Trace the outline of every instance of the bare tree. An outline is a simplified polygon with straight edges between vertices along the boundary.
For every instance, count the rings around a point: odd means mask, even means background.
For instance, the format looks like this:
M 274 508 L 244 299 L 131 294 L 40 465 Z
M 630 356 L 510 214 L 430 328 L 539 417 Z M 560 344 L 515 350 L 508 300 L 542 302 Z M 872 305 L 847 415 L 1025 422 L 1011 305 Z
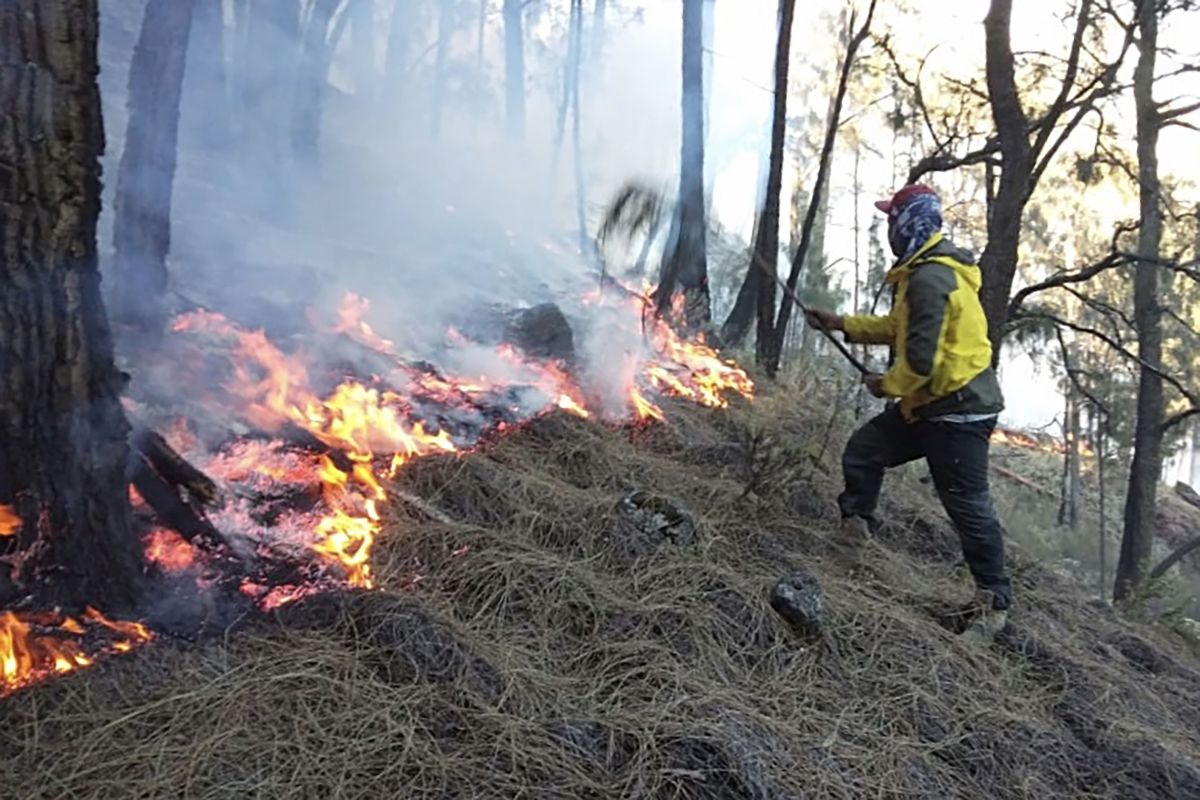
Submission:
M 850 33 L 840 70 L 837 87 L 833 97 L 814 187 L 801 228 L 798 244 L 794 252 L 784 294 L 773 327 L 772 337 L 763 364 L 768 375 L 774 376 L 778 370 L 794 305 L 793 299 L 803 266 L 808 258 L 818 215 L 825 195 L 831 158 L 840 124 L 841 112 L 851 73 L 859 48 L 869 35 L 878 0 L 872 0 L 861 26 L 857 25 L 857 11 L 851 13 L 847 28 Z
M 1009 302 L 1018 262 L 1019 241 L 1024 210 L 1043 175 L 1072 134 L 1101 101 L 1118 90 L 1117 77 L 1133 39 L 1133 27 L 1126 27 L 1124 40 L 1111 62 L 1100 62 L 1087 76 L 1081 73 L 1081 58 L 1090 51 L 1087 36 L 1096 30 L 1097 4 L 1092 0 L 1080 0 L 1070 49 L 1061 70 L 1062 80 L 1055 97 L 1046 110 L 1030 120 L 1017 85 L 1016 62 L 1011 43 L 1012 0 L 992 0 L 984 24 L 987 97 L 996 130 L 980 148 L 953 155 L 957 136 L 936 131 L 919 93 L 919 83 L 902 75 L 902 81 L 916 88 L 916 101 L 935 146 L 909 171 L 908 182 L 915 182 L 930 173 L 983 164 L 987 168 L 988 242 L 979 260 L 984 281 L 980 292 L 997 360 L 1009 317 Z
M 129 115 L 124 148 L 119 168 L 115 206 L 114 237 L 116 273 L 114 300 L 116 315 L 149 331 L 159 331 L 164 320 L 164 298 L 168 281 L 166 259 L 170 248 L 172 192 L 176 168 L 180 102 L 192 16 L 192 0 L 150 0 L 146 7 L 141 30 L 130 68 L 128 93 Z
M 0 7 L 0 76 L 0 117 L 6 121 L 0 144 L 0 202 L 5 210 L 0 221 L 0 387 L 0 502 L 13 506 L 24 523 L 16 535 L 0 538 L 0 553 L 17 565 L 11 578 L 20 593 L 35 590 L 42 601 L 77 608 L 85 602 L 126 609 L 136 602 L 145 581 L 138 542 L 131 524 L 126 473 L 128 427 L 119 398 L 125 377 L 114 366 L 111 337 L 101 296 L 95 232 L 100 208 L 100 157 L 104 139 L 97 82 L 97 0 L 60 0 L 50 9 L 45 0 L 6 0 Z
M 703 0 L 683 0 L 682 125 L 679 199 L 676 210 L 675 234 L 670 239 L 665 252 L 656 295 L 656 304 L 660 315 L 670 307 L 676 288 L 682 289 L 685 300 L 685 321 L 688 328 L 697 329 L 709 324 L 711 313 L 707 276 L 706 237 L 707 233 L 704 181 L 704 134 L 703 47 L 702 32 Z
M 721 338 L 726 345 L 738 345 L 744 338 L 754 317 L 758 318 L 758 337 L 757 356 L 761 364 L 768 354 L 765 347 L 773 335 L 776 295 L 776 283 L 773 277 L 777 272 L 783 163 L 787 124 L 787 99 L 790 65 L 790 52 L 795 0 L 780 0 L 775 55 L 772 127 L 765 194 L 760 200 L 759 211 L 750 264 L 734 305 L 721 330 Z
M 1154 96 L 1155 71 L 1158 51 L 1159 13 L 1151 0 L 1143 0 L 1138 4 L 1139 57 L 1134 76 L 1134 100 L 1137 113 L 1137 141 L 1140 218 L 1137 253 L 1140 259 L 1134 274 L 1134 315 L 1138 341 L 1138 355 L 1141 362 L 1137 403 L 1137 420 L 1124 515 L 1124 525 L 1114 595 L 1118 601 L 1129 597 L 1143 581 L 1152 549 L 1157 488 L 1162 466 L 1162 445 L 1164 429 L 1164 393 L 1162 373 L 1162 310 L 1159 304 L 1159 261 L 1162 233 L 1162 216 L 1157 147 L 1162 123 Z

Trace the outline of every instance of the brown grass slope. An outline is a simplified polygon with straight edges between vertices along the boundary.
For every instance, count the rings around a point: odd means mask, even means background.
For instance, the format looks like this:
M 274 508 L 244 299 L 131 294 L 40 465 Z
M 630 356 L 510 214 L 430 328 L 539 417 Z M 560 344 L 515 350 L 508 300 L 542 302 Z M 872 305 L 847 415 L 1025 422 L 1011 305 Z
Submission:
M 881 542 L 852 567 L 828 548 L 837 445 L 816 465 L 826 422 L 782 394 L 725 412 L 669 406 L 670 425 L 614 431 L 574 418 L 548 416 L 465 457 L 419 461 L 402 476 L 401 488 L 445 511 L 450 523 L 398 502 L 376 556 L 383 591 L 306 603 L 201 644 L 161 641 L 139 653 L 0 701 L 0 792 L 6 798 L 1039 798 L 1200 798 L 1200 676 L 1195 659 L 1165 633 L 1133 626 L 1087 601 L 1074 585 L 1016 556 L 1020 604 L 1008 632 L 989 650 L 959 644 L 946 614 L 970 593 L 953 538 L 924 487 L 906 478 L 889 483 L 891 524 Z M 770 610 L 766 593 L 777 577 L 798 566 L 811 571 L 824 588 L 828 619 L 821 641 L 803 642 Z M 657 542 L 616 510 L 631 489 L 677 498 L 696 518 L 699 536 L 693 545 Z

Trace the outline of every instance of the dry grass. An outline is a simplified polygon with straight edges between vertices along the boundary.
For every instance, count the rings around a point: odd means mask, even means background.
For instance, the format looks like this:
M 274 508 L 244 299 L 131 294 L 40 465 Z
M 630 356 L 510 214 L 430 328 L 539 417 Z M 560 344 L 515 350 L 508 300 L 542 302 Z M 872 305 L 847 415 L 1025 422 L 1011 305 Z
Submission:
M 890 486 L 892 524 L 881 544 L 851 566 L 826 547 L 835 485 L 832 453 L 815 466 L 826 413 L 796 408 L 793 394 L 722 413 L 672 406 L 670 426 L 614 432 L 572 418 L 550 416 L 469 456 L 417 462 L 402 478 L 403 488 L 442 510 L 453 522 L 432 522 L 416 508 L 395 505 L 376 569 L 387 592 L 307 602 L 211 642 L 161 643 L 132 656 L 0 702 L 0 783 L 7 798 L 208 798 L 902 798 L 1182 798 L 1200 796 L 1200 678 L 1194 659 L 1163 633 L 1126 624 L 1053 574 L 1017 559 L 1020 605 L 1009 631 L 989 650 L 958 643 L 948 613 L 970 593 L 949 532 L 923 486 L 905 479 Z M 819 578 L 825 593 L 829 621 L 822 641 L 804 643 L 769 609 L 766 591 L 779 576 L 801 565 Z M 678 499 L 695 516 L 700 538 L 688 547 L 653 540 L 617 512 L 618 501 L 635 488 Z

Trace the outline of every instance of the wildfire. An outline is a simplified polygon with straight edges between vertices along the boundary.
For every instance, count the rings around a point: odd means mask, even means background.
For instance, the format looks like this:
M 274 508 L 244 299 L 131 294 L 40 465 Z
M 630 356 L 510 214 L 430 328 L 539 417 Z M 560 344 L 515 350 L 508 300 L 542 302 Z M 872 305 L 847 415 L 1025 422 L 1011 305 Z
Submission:
M 14 511 L 11 506 L 0 504 L 0 537 L 6 537 L 15 535 L 19 532 L 22 525 L 22 520 Z
M 1038 451 L 1046 454 L 1062 456 L 1066 454 L 1068 449 L 1068 442 L 1057 439 L 1041 439 L 1023 431 L 1001 428 L 995 428 L 990 441 L 998 445 Z M 1080 456 L 1091 458 L 1096 454 L 1085 442 L 1080 442 Z
M 49 614 L 19 616 L 13 612 L 0 612 L 0 694 L 5 694 L 51 675 L 68 673 L 93 664 L 96 657 L 84 653 L 78 639 L 100 627 L 108 631 L 109 643 L 99 649 L 99 653 L 124 653 L 153 638 L 151 632 L 141 623 L 110 620 L 94 608 L 86 607 L 82 622 L 75 618 Z
M 197 558 L 195 548 L 176 532 L 168 529 L 156 529 L 144 538 L 144 552 L 146 559 L 167 571 L 182 571 L 193 567 Z
M 531 415 L 555 410 L 589 419 L 595 412 L 591 397 L 560 364 L 530 359 L 508 344 L 494 347 L 495 373 L 465 376 L 442 375 L 430 367 L 410 364 L 365 321 L 370 304 L 357 295 L 346 295 L 332 330 L 384 356 L 386 378 L 360 379 L 321 372 L 320 364 L 301 352 L 284 352 L 261 331 L 245 330 L 220 314 L 200 310 L 176 318 L 171 328 L 176 334 L 203 338 L 210 345 L 199 349 L 206 359 L 218 351 L 228 358 L 226 377 L 198 388 L 216 408 L 231 408 L 249 427 L 281 437 L 271 442 L 248 438 L 224 445 L 215 453 L 202 453 L 200 434 L 182 417 L 166 425 L 162 432 L 179 452 L 204 459 L 197 464 L 230 487 L 234 508 L 218 511 L 237 523 L 260 524 L 245 513 L 260 497 L 281 498 L 286 509 L 260 525 L 263 539 L 250 538 L 251 546 L 292 552 L 303 547 L 337 568 L 348 584 L 368 589 L 376 585 L 370 563 L 388 498 L 387 481 L 412 460 L 434 454 L 452 454 L 472 445 L 485 430 L 501 430 Z M 608 397 L 636 420 L 664 420 L 665 414 L 652 396 L 673 396 L 713 408 L 724 408 L 731 393 L 752 398 L 755 386 L 743 370 L 723 359 L 700 338 L 684 339 L 662 320 L 642 321 L 643 300 L 634 295 L 632 303 L 616 307 L 624 322 L 646 333 L 646 344 L 625 353 L 624 372 Z M 100 654 L 126 652 L 152 636 L 140 623 L 113 622 L 91 607 L 81 616 L 0 614 L 0 693 L 90 665 Z M 200 551 L 172 529 L 154 529 L 143 538 L 145 558 L 169 573 L 203 567 Z M 239 590 L 264 609 L 274 608 L 321 590 L 319 582 L 276 585 L 245 579 Z M 14 536 L 23 523 L 11 507 L 0 504 L 0 536 Z M 449 347 L 478 347 L 452 329 L 446 336 Z M 131 502 L 144 511 L 145 502 L 131 486 Z M 290 497 L 306 498 L 294 508 L 286 507 Z

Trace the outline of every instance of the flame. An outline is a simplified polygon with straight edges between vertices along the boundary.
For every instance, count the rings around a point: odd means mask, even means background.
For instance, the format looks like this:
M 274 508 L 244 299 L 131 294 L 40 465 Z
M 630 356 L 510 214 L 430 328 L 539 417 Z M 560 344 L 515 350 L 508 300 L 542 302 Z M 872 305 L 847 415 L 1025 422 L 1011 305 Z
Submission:
M 0 537 L 14 536 L 19 532 L 22 526 L 22 521 L 11 506 L 0 504 Z
M 194 547 L 175 531 L 167 529 L 156 529 L 145 537 L 144 542 L 146 560 L 170 572 L 183 571 L 194 566 L 196 559 L 196 552 Z
M 1042 452 L 1047 454 L 1059 456 L 1067 454 L 1070 437 L 1065 440 L 1050 438 L 1040 438 L 1023 431 L 998 427 L 992 433 L 991 440 L 994 444 Z M 1082 441 L 1078 444 L 1081 457 L 1091 458 L 1095 456 L 1094 450 L 1086 443 Z
M 80 644 L 62 635 L 84 636 L 88 628 L 76 618 L 46 615 L 22 617 L 11 611 L 0 612 L 0 694 L 4 694 L 52 675 L 68 673 L 93 664 L 94 658 L 84 653 Z M 152 638 L 150 631 L 138 622 L 113 622 L 89 606 L 83 616 L 87 622 L 107 629 L 119 636 L 100 652 L 123 653 Z
M 395 347 L 393 342 L 379 336 L 364 319 L 369 309 L 369 300 L 352 292 L 346 292 L 337 311 L 338 322 L 334 328 L 335 332 L 344 334 L 355 341 L 379 352 L 391 355 L 395 355 Z

